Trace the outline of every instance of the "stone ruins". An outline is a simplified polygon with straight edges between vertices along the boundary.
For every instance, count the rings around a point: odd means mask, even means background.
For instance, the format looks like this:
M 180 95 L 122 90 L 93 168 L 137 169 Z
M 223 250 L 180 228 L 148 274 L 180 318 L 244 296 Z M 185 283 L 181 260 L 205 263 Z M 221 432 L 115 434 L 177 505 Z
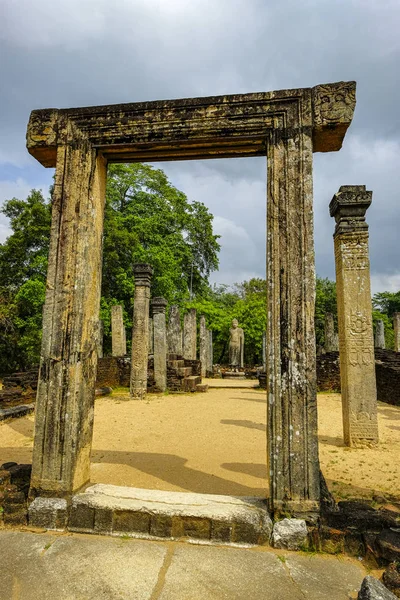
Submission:
M 385 333 L 384 324 L 382 320 L 378 320 L 376 324 L 375 339 L 374 344 L 375 348 L 381 349 L 385 349 Z
M 339 151 L 352 119 L 355 105 L 355 82 L 340 82 L 305 88 L 237 95 L 80 108 L 35 110 L 31 113 L 27 134 L 27 149 L 44 167 L 56 167 L 54 186 L 47 291 L 43 320 L 43 338 L 37 400 L 31 496 L 69 496 L 88 482 L 93 428 L 93 410 L 97 361 L 96 337 L 99 315 L 104 207 L 107 163 L 258 156 L 267 156 L 267 277 L 268 299 L 267 361 L 268 404 L 267 435 L 270 508 L 273 514 L 318 515 L 320 488 L 317 431 L 314 313 L 315 276 L 313 230 L 313 152 Z M 147 265 L 135 273 L 135 301 L 131 392 L 134 397 L 144 397 L 148 351 L 148 311 L 151 270 Z M 350 315 L 357 340 L 367 338 L 361 303 L 354 314 L 344 310 L 345 318 Z M 184 326 L 184 356 L 193 356 L 194 329 L 187 319 Z M 357 421 L 362 413 L 370 416 L 371 432 L 374 428 L 372 406 L 354 413 Z M 348 338 L 349 363 L 356 357 Z M 366 351 L 361 360 L 368 360 Z
M 330 215 L 335 218 L 336 224 L 334 237 L 339 333 L 339 345 L 344 441 L 349 446 L 360 443 L 378 443 L 377 400 L 374 355 L 368 240 L 368 226 L 365 220 L 365 214 L 372 201 L 372 192 L 366 191 L 365 186 L 342 186 L 334 196 L 330 204 Z
M 338 335 L 335 330 L 334 317 L 333 313 L 325 313 L 325 326 L 324 330 L 325 338 L 325 351 L 327 352 L 338 351 L 339 347 Z
M 126 332 L 124 323 L 123 318 L 123 307 L 120 305 L 116 305 L 111 307 L 111 320 L 112 342 L 112 356 L 125 356 L 127 352 L 126 343 Z

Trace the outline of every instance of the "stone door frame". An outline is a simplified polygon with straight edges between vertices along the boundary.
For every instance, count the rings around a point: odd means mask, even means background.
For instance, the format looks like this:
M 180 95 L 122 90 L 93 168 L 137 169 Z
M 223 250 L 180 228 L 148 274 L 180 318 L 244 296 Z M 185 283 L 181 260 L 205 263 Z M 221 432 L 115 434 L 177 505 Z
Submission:
M 44 310 L 42 354 L 38 389 L 31 495 L 68 496 L 89 482 L 96 368 L 97 364 L 96 333 L 100 301 L 103 221 L 107 162 L 136 162 L 255 156 L 267 156 L 267 251 L 268 319 L 267 340 L 268 414 L 267 425 L 270 508 L 275 514 L 288 513 L 298 515 L 319 512 L 319 473 L 317 428 L 314 317 L 315 280 L 312 199 L 312 152 L 339 151 L 355 107 L 355 82 L 340 82 L 307 88 L 249 94 L 67 109 L 36 110 L 31 113 L 27 135 L 27 149 L 44 167 L 56 167 L 46 300 Z

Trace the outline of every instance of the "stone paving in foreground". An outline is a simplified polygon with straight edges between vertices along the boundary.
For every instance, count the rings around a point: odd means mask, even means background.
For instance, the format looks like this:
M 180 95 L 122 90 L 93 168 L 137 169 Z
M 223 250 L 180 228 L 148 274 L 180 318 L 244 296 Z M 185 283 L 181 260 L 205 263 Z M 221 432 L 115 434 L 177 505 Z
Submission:
M 76 534 L 53 534 L 2 530 L 0 534 L 0 554 L 2 561 L 0 572 L 0 600 L 198 600 L 304 600 L 348 600 L 356 597 L 366 572 L 361 563 L 349 558 L 307 554 L 256 548 L 239 548 L 171 542 L 157 542 Z

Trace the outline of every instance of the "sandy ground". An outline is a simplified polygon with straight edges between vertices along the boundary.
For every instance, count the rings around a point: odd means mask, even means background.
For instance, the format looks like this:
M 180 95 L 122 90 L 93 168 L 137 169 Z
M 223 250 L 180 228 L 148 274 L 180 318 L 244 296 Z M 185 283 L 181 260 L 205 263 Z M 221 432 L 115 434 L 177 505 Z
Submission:
M 220 494 L 265 496 L 268 492 L 266 473 L 266 392 L 253 388 L 217 388 L 203 394 L 149 395 L 145 402 L 130 401 L 127 393 L 120 390 L 109 396 L 96 399 L 91 481 L 155 489 L 198 492 Z M 339 394 L 322 394 L 318 396 L 320 453 L 321 465 L 329 486 L 338 498 L 369 496 L 378 494 L 400 498 L 400 409 L 379 402 L 380 445 L 376 448 L 352 449 L 344 447 L 342 442 L 341 401 Z M 6 461 L 31 463 L 34 417 L 30 416 L 0 423 L 0 464 Z

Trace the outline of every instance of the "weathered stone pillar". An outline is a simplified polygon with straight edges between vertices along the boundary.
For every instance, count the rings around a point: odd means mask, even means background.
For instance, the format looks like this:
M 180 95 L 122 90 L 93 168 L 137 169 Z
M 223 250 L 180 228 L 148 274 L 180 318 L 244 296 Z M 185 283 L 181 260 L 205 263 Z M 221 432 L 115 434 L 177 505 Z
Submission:
M 138 399 L 144 399 L 147 392 L 148 354 L 149 335 L 148 337 L 149 325 L 149 309 L 151 277 L 153 273 L 152 267 L 148 264 L 136 263 L 133 268 L 135 280 L 134 309 L 133 314 L 132 341 L 131 377 L 130 384 L 130 392 L 131 398 Z
M 148 334 L 149 342 L 148 351 L 149 355 L 153 355 L 154 353 L 154 327 L 153 318 L 149 316 L 149 323 Z
M 155 386 L 159 392 L 164 392 L 167 388 L 167 350 L 166 327 L 166 318 L 165 313 L 167 304 L 167 300 L 161 297 L 156 297 L 152 299 L 151 304 L 153 316 L 154 338 L 154 372 Z
M 400 312 L 397 312 L 393 314 L 393 318 L 394 338 L 394 349 L 396 352 L 400 352 Z
M 263 332 L 262 343 L 262 354 L 263 370 L 265 373 L 266 369 L 266 332 Z
M 267 336 L 267 427 L 268 459 L 270 479 L 269 499 L 272 511 L 277 516 L 287 512 L 293 516 L 318 513 L 320 490 L 317 427 L 316 380 L 316 362 L 314 320 L 315 274 L 313 237 L 312 172 L 312 102 L 311 92 L 296 106 L 298 126 L 283 136 L 271 131 L 267 148 L 267 299 L 268 321 Z
M 199 344 L 199 350 L 201 365 L 201 376 L 206 378 L 207 362 L 207 335 L 206 320 L 204 315 L 201 315 L 200 318 Z
M 214 373 L 213 372 L 213 337 L 212 330 L 208 329 L 207 328 L 206 334 L 207 332 L 207 362 L 206 371 L 207 371 L 206 375 Z
M 168 353 L 176 354 L 182 356 L 183 352 L 182 343 L 182 332 L 179 307 L 173 304 L 170 309 L 168 326 L 167 333 L 168 349 Z
M 117 357 L 126 356 L 126 332 L 124 323 L 123 318 L 123 309 L 122 305 L 115 305 L 111 307 L 111 322 L 112 344 L 112 356 Z
M 372 201 L 372 192 L 366 191 L 365 186 L 341 186 L 330 203 L 330 215 L 335 218 L 336 224 L 334 237 L 339 333 L 340 366 L 344 440 L 346 445 L 350 446 L 360 443 L 373 443 L 378 442 L 377 405 L 370 282 L 368 239 L 368 226 L 365 220 L 365 213 Z
M 183 354 L 185 359 L 191 360 L 195 360 L 197 351 L 197 330 L 196 309 L 192 308 L 184 315 L 183 340 Z
M 375 339 L 375 348 L 381 349 L 385 349 L 385 333 L 383 320 L 378 320 L 376 324 Z
M 97 348 L 102 262 L 102 240 L 106 177 L 106 163 L 81 133 L 65 118 L 59 118 L 58 140 L 64 141 L 57 146 L 57 161 L 52 203 L 52 218 L 45 307 L 43 313 L 43 331 L 40 367 L 35 415 L 35 431 L 31 485 L 31 495 L 58 496 L 69 495 L 89 481 L 97 359 Z
M 335 331 L 334 319 L 334 315 L 331 313 L 325 313 L 325 352 L 329 352 L 338 351 L 338 336 Z
M 97 346 L 97 350 L 98 358 L 103 358 L 103 347 L 104 329 L 104 325 L 103 321 L 99 318 L 98 325 L 98 331 Z

